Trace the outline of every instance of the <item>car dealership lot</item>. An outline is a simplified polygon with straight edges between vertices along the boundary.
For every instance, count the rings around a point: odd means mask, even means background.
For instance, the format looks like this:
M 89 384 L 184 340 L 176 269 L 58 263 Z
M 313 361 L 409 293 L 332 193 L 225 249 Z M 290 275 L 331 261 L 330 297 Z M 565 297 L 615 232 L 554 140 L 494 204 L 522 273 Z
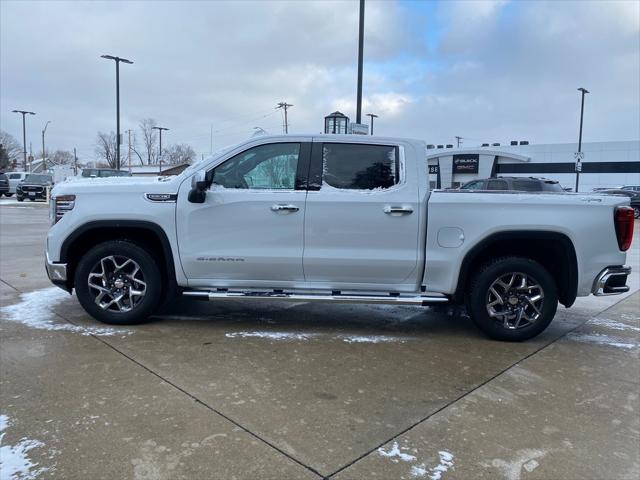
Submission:
M 636 478 L 640 473 L 639 367 L 640 333 L 638 279 L 638 230 L 627 262 L 636 269 L 630 278 L 632 292 L 624 296 L 580 298 L 571 310 L 561 308 L 548 331 L 526 343 L 500 343 L 483 338 L 459 309 L 264 302 L 255 303 L 225 302 L 220 304 L 180 300 L 165 314 L 137 327 L 106 327 L 87 316 L 74 298 L 49 284 L 43 269 L 43 249 L 48 213 L 44 205 L 6 201 L 0 206 L 0 297 L 2 301 L 0 331 L 0 406 L 4 469 L 13 468 L 50 478 L 341 478 Z

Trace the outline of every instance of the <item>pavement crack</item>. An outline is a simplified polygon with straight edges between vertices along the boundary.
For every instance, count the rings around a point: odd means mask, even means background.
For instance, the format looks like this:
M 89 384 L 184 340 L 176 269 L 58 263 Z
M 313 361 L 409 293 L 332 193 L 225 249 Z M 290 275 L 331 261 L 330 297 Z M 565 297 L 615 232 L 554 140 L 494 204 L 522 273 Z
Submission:
M 388 443 L 394 440 L 448 408 L 507 372 L 521 363 L 546 349 L 576 330 L 582 327 L 592 319 L 613 308 L 627 298 L 625 297 L 614 304 L 589 317 L 586 321 L 580 323 L 556 338 L 501 370 L 494 375 L 440 407 L 426 416 L 387 439 L 338 469 L 325 478 L 331 478 L 352 466 L 356 463 L 370 455 Z
M 89 332 L 88 335 L 106 346 L 156 377 L 167 384 L 179 391 L 207 409 L 223 418 L 254 438 L 275 450 L 297 464 L 316 475 L 323 480 L 328 480 L 328 477 L 320 473 L 312 467 L 297 459 L 273 443 L 247 428 L 237 421 L 207 403 L 170 380 L 166 378 L 111 344 L 102 338 Z M 73 325 L 82 327 L 82 325 L 75 323 L 57 312 L 52 312 L 57 316 Z

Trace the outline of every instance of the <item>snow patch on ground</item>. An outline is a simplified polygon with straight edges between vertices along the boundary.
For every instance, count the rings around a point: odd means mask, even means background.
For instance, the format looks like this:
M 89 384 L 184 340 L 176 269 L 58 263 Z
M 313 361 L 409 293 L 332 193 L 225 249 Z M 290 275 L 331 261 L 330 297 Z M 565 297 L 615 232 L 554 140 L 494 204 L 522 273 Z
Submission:
M 57 323 L 55 319 L 54 306 L 70 297 L 68 293 L 57 287 L 51 287 L 44 289 L 20 294 L 20 302 L 12 305 L 7 305 L 0 308 L 2 319 L 22 324 L 35 329 L 53 331 L 65 331 L 87 335 L 107 336 L 112 335 L 123 335 L 132 333 L 131 331 L 109 327 L 76 326 L 65 322 Z
M 640 332 L 640 328 L 635 326 L 630 325 L 620 322 L 605 318 L 595 318 L 590 321 L 587 325 L 593 325 L 602 326 L 610 329 L 622 331 L 629 331 Z
M 412 476 L 418 478 L 423 477 L 428 474 L 429 480 L 441 480 L 443 475 L 454 466 L 454 455 L 447 451 L 443 450 L 438 452 L 439 457 L 439 461 L 438 465 L 431 467 L 427 466 L 425 462 L 416 465 L 412 465 L 410 472 Z M 383 457 L 391 459 L 392 462 L 397 463 L 401 460 L 409 463 L 417 462 L 417 458 L 415 455 L 403 452 L 402 450 L 410 450 L 406 447 L 400 447 L 396 440 L 391 446 L 390 450 L 386 450 L 382 447 L 378 448 L 378 454 Z
M 380 343 L 402 343 L 411 338 L 405 337 L 400 337 L 385 335 L 346 335 L 344 334 L 332 335 L 320 333 L 306 333 L 284 332 L 256 331 L 241 331 L 239 332 L 232 332 L 224 334 L 228 338 L 257 338 L 275 341 L 305 341 L 325 336 L 329 336 L 347 343 L 371 343 L 375 344 Z
M 521 480 L 522 472 L 523 469 L 529 473 L 536 469 L 539 465 L 538 459 L 541 459 L 549 453 L 549 450 L 541 449 L 525 449 L 517 451 L 515 456 L 512 460 L 508 461 L 501 459 L 493 459 L 490 466 L 499 469 L 507 480 Z
M 0 480 L 12 480 L 16 479 L 27 480 L 31 480 L 35 479 L 41 474 L 49 470 L 45 467 L 35 468 L 39 465 L 33 462 L 29 457 L 29 452 L 35 448 L 39 448 L 45 446 L 41 441 L 23 438 L 16 445 L 4 445 L 3 442 L 6 430 L 11 424 L 8 415 L 0 414 Z
M 608 346 L 625 349 L 633 349 L 640 346 L 638 343 L 632 343 L 606 334 L 592 333 L 588 334 L 572 332 L 567 335 L 567 338 L 580 342 L 589 343 Z
M 400 460 L 407 462 L 411 462 L 416 460 L 415 456 L 407 453 L 403 453 L 399 447 L 398 442 L 394 442 L 390 450 L 386 451 L 383 447 L 378 448 L 378 453 L 382 456 L 387 458 L 391 458 L 394 463 L 396 463 Z

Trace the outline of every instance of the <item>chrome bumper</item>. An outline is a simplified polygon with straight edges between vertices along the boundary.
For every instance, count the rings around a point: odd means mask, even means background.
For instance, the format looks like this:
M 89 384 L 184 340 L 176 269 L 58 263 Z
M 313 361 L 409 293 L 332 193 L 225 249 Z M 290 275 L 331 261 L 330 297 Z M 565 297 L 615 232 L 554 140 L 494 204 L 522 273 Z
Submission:
M 604 269 L 595 279 L 592 289 L 592 293 L 597 296 L 615 295 L 625 293 L 629 291 L 630 287 L 626 285 L 627 276 L 631 273 L 631 267 L 627 266 L 611 266 Z
M 46 268 L 47 274 L 50 280 L 54 282 L 63 282 L 67 280 L 67 263 L 55 263 L 51 261 L 48 255 L 48 252 L 45 252 L 46 260 Z

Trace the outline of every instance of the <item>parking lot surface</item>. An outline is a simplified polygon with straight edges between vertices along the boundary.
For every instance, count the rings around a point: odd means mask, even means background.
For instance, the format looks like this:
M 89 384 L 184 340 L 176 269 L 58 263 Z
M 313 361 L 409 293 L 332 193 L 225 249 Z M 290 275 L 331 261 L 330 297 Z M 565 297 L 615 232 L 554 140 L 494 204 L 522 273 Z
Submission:
M 177 300 L 168 311 L 147 324 L 131 327 L 114 327 L 100 324 L 85 314 L 74 297 L 48 283 L 43 266 L 43 248 L 48 222 L 45 205 L 6 202 L 0 205 L 0 398 L 1 478 L 14 478 L 259 479 L 335 478 L 340 479 L 583 479 L 638 478 L 640 474 L 640 317 L 638 230 L 627 262 L 636 270 L 630 279 L 633 290 L 624 296 L 580 298 L 572 309 L 560 308 L 552 325 L 540 336 L 525 343 L 503 343 L 484 339 L 460 309 L 264 302 L 225 302 L 220 304 Z

